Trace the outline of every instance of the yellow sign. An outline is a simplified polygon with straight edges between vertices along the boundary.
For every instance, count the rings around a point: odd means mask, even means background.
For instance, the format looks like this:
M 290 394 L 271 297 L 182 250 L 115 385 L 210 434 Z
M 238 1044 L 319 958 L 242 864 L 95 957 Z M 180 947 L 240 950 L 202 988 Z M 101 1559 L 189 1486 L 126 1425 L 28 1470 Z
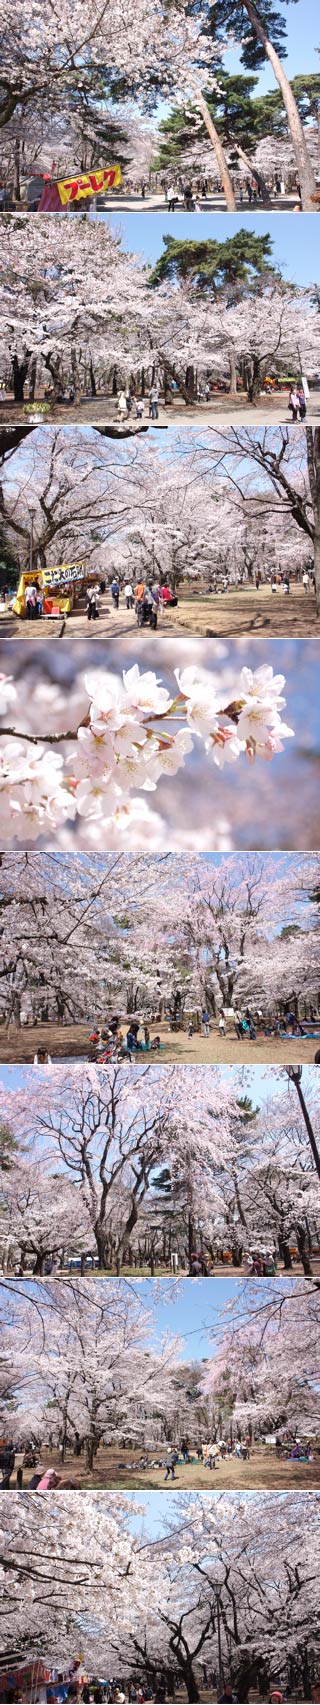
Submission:
M 87 197 L 118 187 L 122 182 L 122 175 L 120 165 L 86 173 L 69 179 L 58 181 L 57 187 L 62 205 L 66 205 Z

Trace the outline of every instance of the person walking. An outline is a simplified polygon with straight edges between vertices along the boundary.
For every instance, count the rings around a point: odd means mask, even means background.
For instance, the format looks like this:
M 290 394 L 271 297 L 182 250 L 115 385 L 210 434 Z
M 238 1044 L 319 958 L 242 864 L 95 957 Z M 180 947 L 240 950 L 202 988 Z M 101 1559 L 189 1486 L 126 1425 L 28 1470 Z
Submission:
M 302 383 L 298 388 L 299 406 L 299 413 L 300 421 L 305 420 L 307 412 L 306 397 L 304 387 Z
M 120 423 L 124 423 L 123 422 L 127 415 L 127 405 L 125 392 L 121 391 L 118 398 L 118 402 L 117 407 Z
M 192 186 L 189 182 L 183 186 L 184 205 L 186 210 L 189 211 L 193 210 L 193 201 Z
M 29 619 L 35 619 L 37 614 L 37 589 L 35 584 L 31 583 L 27 586 L 25 595 L 26 607 L 26 614 Z
M 178 1459 L 178 1453 L 174 1450 L 170 1450 L 167 1455 L 166 1464 L 165 1479 L 165 1483 L 171 1474 L 171 1480 L 173 1481 L 177 1478 L 175 1474 L 175 1467 L 177 1463 Z
M 99 611 L 97 593 L 97 589 L 94 587 L 88 587 L 87 592 L 87 615 L 88 621 L 96 619 L 99 615 Z
M 299 392 L 296 386 L 291 388 L 289 395 L 288 406 L 291 413 L 293 423 L 297 423 L 298 415 L 300 408 L 300 399 Z
M 202 1032 L 205 1037 L 210 1037 L 210 1020 L 209 1013 L 205 1007 L 202 1012 Z
M 156 383 L 154 383 L 151 388 L 150 394 L 150 398 L 151 416 L 152 420 L 158 419 L 158 414 L 159 394 L 158 387 Z
M 124 594 L 126 602 L 126 606 L 127 610 L 133 609 L 134 598 L 133 597 L 133 588 L 130 582 L 126 582 L 124 589 Z
M 305 592 L 306 593 L 309 591 L 310 587 L 310 578 L 309 574 L 307 570 L 305 570 L 303 574 L 302 581 Z
M 13 1472 L 15 1461 L 15 1451 L 12 1444 L 8 1444 L 1 1450 L 0 1459 L 0 1466 L 2 1473 L 2 1480 L 0 1489 L 7 1489 L 10 1485 L 10 1480 Z
M 118 581 L 115 576 L 111 584 L 111 592 L 113 604 L 115 609 L 119 608 L 120 585 Z

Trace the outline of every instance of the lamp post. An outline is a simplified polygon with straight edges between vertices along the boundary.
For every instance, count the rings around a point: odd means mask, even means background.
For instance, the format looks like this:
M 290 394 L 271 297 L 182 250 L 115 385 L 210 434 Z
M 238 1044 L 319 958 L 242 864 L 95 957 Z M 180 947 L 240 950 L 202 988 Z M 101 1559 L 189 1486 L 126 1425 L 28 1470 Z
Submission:
M 289 1065 L 286 1069 L 289 1080 L 294 1083 L 296 1089 L 308 1135 L 315 1166 L 319 1178 L 320 1180 L 320 1155 L 316 1140 L 315 1134 L 311 1122 L 305 1100 L 301 1085 L 302 1073 L 302 1065 L 297 1066 Z

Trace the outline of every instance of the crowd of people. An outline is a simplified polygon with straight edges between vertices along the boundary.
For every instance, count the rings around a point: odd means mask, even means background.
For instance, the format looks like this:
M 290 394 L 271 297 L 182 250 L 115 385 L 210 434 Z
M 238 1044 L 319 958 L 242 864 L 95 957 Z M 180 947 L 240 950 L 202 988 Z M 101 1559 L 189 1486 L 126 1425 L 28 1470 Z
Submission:
M 137 395 L 133 386 L 128 386 L 126 390 L 121 389 L 117 399 L 117 417 L 121 424 L 132 415 L 134 419 L 143 421 L 145 410 L 145 398 Z M 158 420 L 159 414 L 159 386 L 155 380 L 150 387 L 148 398 L 148 415 L 151 420 Z
M 121 596 L 123 596 L 127 610 L 135 610 L 138 626 L 143 626 L 145 622 L 149 622 L 152 628 L 156 628 L 159 612 L 171 607 L 175 608 L 178 603 L 178 599 L 168 583 L 161 584 L 149 578 L 144 579 L 140 578 L 136 581 L 123 579 L 115 574 L 110 584 L 112 603 L 115 610 L 119 609 Z M 105 582 L 100 582 L 100 589 L 105 591 Z
M 41 1699 L 46 1695 L 47 1705 L 70 1705 L 100 1705 L 148 1705 L 148 1701 L 155 1705 L 170 1705 L 176 1695 L 176 1689 L 180 1678 L 175 1674 L 161 1677 L 155 1682 L 117 1677 L 102 1679 L 96 1676 L 85 1680 L 65 1679 L 63 1672 L 45 1686 L 41 1691 Z M 221 1672 L 220 1680 L 215 1672 L 208 1678 L 206 1666 L 203 1679 L 206 1696 L 208 1700 L 207 1684 L 210 1679 L 211 1698 L 217 1699 L 217 1705 L 238 1705 L 239 1695 L 232 1683 L 225 1680 Z M 23 1705 L 30 1701 L 30 1693 L 21 1693 L 21 1687 L 17 1690 L 11 1682 L 7 1687 L 0 1679 L 0 1705 Z M 302 1695 L 292 1694 L 292 1689 L 275 1681 L 264 1695 L 270 1705 L 282 1705 Z M 311 1691 L 311 1700 L 317 1701 L 320 1697 L 319 1689 L 316 1685 Z M 40 1698 L 39 1692 L 31 1696 Z
M 311 1463 L 319 1453 L 318 1442 L 308 1437 L 300 1438 L 285 1430 L 271 1437 L 254 1435 L 251 1425 L 244 1437 L 239 1435 L 228 1439 L 214 1437 L 192 1445 L 188 1438 L 182 1438 L 180 1444 L 159 1448 L 154 1456 L 148 1450 L 137 1460 L 122 1462 L 120 1471 L 129 1473 L 155 1470 L 164 1473 L 164 1484 L 178 1482 L 181 1470 L 188 1466 L 196 1470 L 200 1465 L 211 1472 L 216 1470 L 220 1464 L 229 1461 L 249 1462 L 252 1452 L 262 1446 L 273 1449 L 278 1460 Z M 33 1443 L 25 1448 L 15 1447 L 10 1441 L 0 1447 L 0 1490 L 10 1489 L 15 1469 L 16 1488 L 23 1491 L 25 1472 L 29 1491 L 77 1490 L 79 1484 L 76 1479 L 62 1473 L 59 1468 L 47 1468 L 40 1458 L 38 1447 Z M 75 1456 L 81 1454 L 81 1445 L 68 1442 Z
M 127 1059 L 131 1061 L 133 1056 L 143 1053 L 159 1052 L 161 1045 L 161 1038 L 159 1033 L 151 1037 L 148 1021 L 142 1023 L 134 1017 L 129 1023 L 127 1031 L 121 1028 L 121 1022 L 118 1015 L 113 1015 L 104 1026 L 100 1026 L 91 1031 L 89 1041 L 91 1055 L 101 1064 L 111 1060 Z
M 274 1017 L 264 1015 L 262 1009 L 247 1007 L 243 1010 L 237 1007 L 221 1010 L 217 1018 L 212 1016 L 206 1006 L 187 1015 L 173 1002 L 164 1013 L 164 1027 L 175 1033 L 186 1031 L 189 1039 L 202 1036 L 206 1041 L 216 1030 L 222 1039 L 233 1031 L 239 1041 L 248 1040 L 255 1043 L 258 1035 L 268 1038 L 302 1037 L 309 1034 L 316 1034 L 319 1029 L 320 1022 L 315 1015 L 303 1024 L 293 1011 L 284 1014 L 276 1013 Z M 150 1021 L 131 1018 L 127 1029 L 122 1025 L 119 1015 L 114 1015 L 105 1025 L 93 1028 L 89 1037 L 90 1051 L 102 1063 L 111 1058 L 128 1058 L 145 1051 L 158 1051 L 166 1045 L 159 1031 L 151 1036 Z
M 249 207 L 266 202 L 266 191 L 269 198 L 278 200 L 288 195 L 293 196 L 295 211 L 301 211 L 301 187 L 297 179 L 293 183 L 285 180 L 283 173 L 278 171 L 264 179 L 258 171 L 253 170 L 245 176 L 231 175 L 232 186 L 240 207 L 247 203 Z M 201 211 L 201 203 L 207 201 L 209 195 L 217 193 L 218 185 L 212 185 L 207 175 L 198 176 L 193 181 L 189 178 L 184 179 L 178 174 L 172 174 L 172 178 L 162 184 L 166 206 L 169 212 L 174 212 L 178 206 L 189 212 Z
M 177 606 L 178 601 L 169 584 L 162 585 L 149 579 L 136 581 L 122 578 L 115 573 L 108 589 L 110 593 L 114 610 L 119 610 L 122 598 L 127 611 L 135 611 L 138 627 L 142 627 L 145 623 L 149 623 L 152 629 L 156 629 L 159 611 L 163 611 L 168 608 Z M 88 620 L 96 619 L 100 616 L 101 596 L 107 591 L 105 578 L 101 578 L 94 586 L 88 586 L 87 595 L 87 614 Z

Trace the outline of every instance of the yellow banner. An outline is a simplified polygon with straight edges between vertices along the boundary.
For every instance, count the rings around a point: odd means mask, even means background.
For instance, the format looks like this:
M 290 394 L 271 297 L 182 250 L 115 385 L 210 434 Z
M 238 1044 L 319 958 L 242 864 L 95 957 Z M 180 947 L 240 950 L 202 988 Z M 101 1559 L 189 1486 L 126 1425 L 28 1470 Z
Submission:
M 57 187 L 62 205 L 66 205 L 84 198 L 118 187 L 122 182 L 122 175 L 120 165 L 86 173 L 67 180 L 58 181 Z

